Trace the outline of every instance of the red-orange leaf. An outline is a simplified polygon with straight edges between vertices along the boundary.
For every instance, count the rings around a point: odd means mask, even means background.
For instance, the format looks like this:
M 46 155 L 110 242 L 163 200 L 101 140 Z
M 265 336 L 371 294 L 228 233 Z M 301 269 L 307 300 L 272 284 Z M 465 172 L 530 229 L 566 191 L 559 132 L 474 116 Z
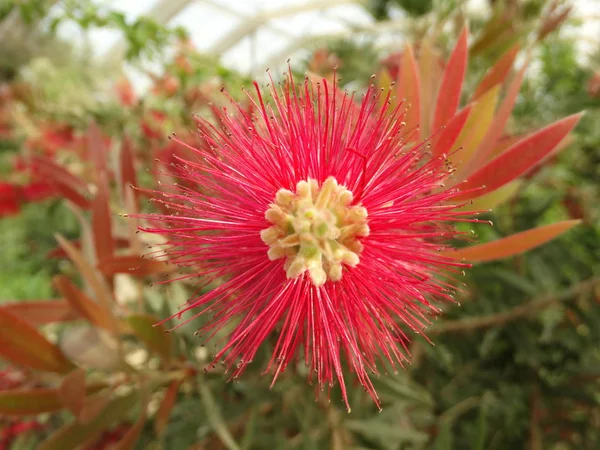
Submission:
M 520 45 L 517 43 L 507 50 L 487 72 L 475 91 L 472 97 L 472 101 L 474 101 L 490 89 L 494 87 L 495 85 L 503 83 L 507 77 L 514 61 L 520 49 Z
M 129 138 L 125 137 L 122 143 L 119 162 L 120 164 L 120 178 L 122 189 L 122 194 L 124 199 L 124 192 L 132 186 L 137 186 L 137 182 L 132 144 Z M 138 192 L 134 191 L 137 199 Z
M 522 175 L 545 160 L 575 126 L 583 114 L 579 113 L 565 118 L 550 125 L 514 145 L 490 161 L 474 173 L 464 182 L 459 185 L 461 189 L 466 190 L 473 189 L 473 191 L 463 193 L 453 199 L 456 201 L 468 200 L 488 193 L 502 186 L 512 180 Z M 484 185 L 486 189 L 478 189 Z
M 446 256 L 453 258 L 474 262 L 482 262 L 500 259 L 520 254 L 539 246 L 553 239 L 574 227 L 582 221 L 579 220 L 568 220 L 536 228 L 515 234 L 492 242 L 481 244 L 443 253 Z
M 83 408 L 86 395 L 85 371 L 79 367 L 64 377 L 59 388 L 58 393 L 59 398 L 62 404 L 70 410 L 76 417 L 79 416 Z
M 105 172 L 100 172 L 97 177 L 98 181 L 97 185 L 98 190 L 92 204 L 92 224 L 94 244 L 98 260 L 110 258 L 114 253 L 114 242 L 112 232 L 110 207 L 109 203 L 110 199 L 110 195 L 107 176 Z
M 103 139 L 101 130 L 95 122 L 91 122 L 89 126 L 86 138 L 87 138 L 88 153 L 90 161 L 94 166 L 95 173 L 100 174 L 105 173 L 107 169 L 107 149 Z
M 56 287 L 71 305 L 73 309 L 77 311 L 81 317 L 84 317 L 96 326 L 110 330 L 114 330 L 115 326 L 115 320 L 111 312 L 107 310 L 104 306 L 94 301 L 76 286 L 64 275 L 59 275 L 54 278 L 54 283 Z
M 432 147 L 432 157 L 434 158 L 439 157 L 445 154 L 447 155 L 457 149 L 452 147 L 462 130 L 470 113 L 472 105 L 468 105 L 454 116 L 441 132 L 439 132 L 439 135 L 433 138 Z
M 476 150 L 469 164 L 464 169 L 463 175 L 467 176 L 487 161 L 491 153 L 494 149 L 498 140 L 501 136 L 508 120 L 511 114 L 525 74 L 527 64 L 524 65 L 511 82 L 508 88 L 504 99 L 494 118 L 492 123 L 482 141 Z
M 43 300 L 2 303 L 0 308 L 4 309 L 17 316 L 22 318 L 32 325 L 36 327 L 52 323 L 66 322 L 80 319 L 81 315 L 75 310 L 71 306 L 66 300 L 48 299 L 50 300 Z
M 432 132 L 435 132 L 448 123 L 455 114 L 459 105 L 463 82 L 467 66 L 468 51 L 467 47 L 468 29 L 465 25 L 462 31 L 457 43 L 448 61 L 437 96 L 436 104 L 433 122 Z
M 65 251 L 76 266 L 80 274 L 92 290 L 97 301 L 105 305 L 111 304 L 114 300 L 111 292 L 106 285 L 104 281 L 95 269 L 90 264 L 83 255 L 74 245 L 59 234 L 56 234 L 55 237 L 59 244 Z
M 471 112 L 463 128 L 454 145 L 458 150 L 450 155 L 449 159 L 452 165 L 458 169 L 454 176 L 455 180 L 462 181 L 467 170 L 469 163 L 473 158 L 476 150 L 479 146 L 493 122 L 500 86 L 498 85 L 489 90 L 476 101 L 473 102 Z
M 492 151 L 491 151 L 488 159 L 491 159 L 496 156 L 500 154 L 504 151 L 509 148 L 516 143 L 524 139 L 528 135 L 534 133 L 536 131 L 532 131 L 517 135 L 507 135 L 503 136 L 497 140 L 495 145 Z
M 112 394 L 109 390 L 97 393 L 96 394 L 87 396 L 84 400 L 83 406 L 77 418 L 77 421 L 82 424 L 88 423 L 94 420 L 106 407 L 110 403 Z
M 59 246 L 48 252 L 47 257 L 52 258 L 67 258 L 68 256 L 66 252 L 63 248 Z M 129 247 L 129 239 L 116 237 L 113 244 L 114 247 L 120 249 Z M 74 241 L 69 241 L 76 249 L 81 250 L 81 240 L 72 240 Z
M 107 275 L 111 275 L 119 273 L 124 273 L 136 276 L 144 276 L 154 274 L 160 274 L 173 272 L 175 270 L 174 266 L 170 265 L 165 262 L 151 259 L 147 259 L 137 255 L 130 255 L 126 256 L 116 256 L 112 258 L 99 261 L 98 264 L 98 269 Z
M 155 431 L 157 435 L 161 435 L 164 431 L 169 422 L 171 412 L 175 404 L 180 385 L 181 385 L 181 380 L 174 380 L 169 386 L 166 391 L 155 416 L 154 425 Z
M 32 166 L 39 172 L 40 176 L 45 178 L 54 185 L 58 192 L 65 198 L 71 201 L 78 206 L 85 209 L 89 207 L 90 203 L 89 198 L 90 194 L 84 181 L 72 174 L 67 170 L 59 165 L 49 158 L 37 155 L 32 158 Z
M 435 102 L 435 98 L 439 85 L 439 81 L 443 72 L 443 63 L 428 40 L 424 39 L 421 44 L 419 58 L 420 91 L 421 127 L 421 137 L 424 139 L 430 136 L 431 132 L 431 124 L 433 116 L 433 110 Z
M 50 342 L 40 333 L 26 321 L 4 309 L 0 309 L 0 357 L 18 365 L 34 369 L 51 372 L 64 373 L 70 371 L 73 367 L 72 363 L 67 359 L 59 348 Z
M 418 68 L 410 45 L 406 45 L 403 52 L 401 60 L 401 70 L 397 85 L 397 96 L 401 99 L 405 99 L 406 113 L 405 117 L 406 129 L 411 131 L 416 129 L 419 125 L 421 120 L 420 95 L 420 84 Z M 414 133 L 414 140 L 419 140 L 421 133 Z

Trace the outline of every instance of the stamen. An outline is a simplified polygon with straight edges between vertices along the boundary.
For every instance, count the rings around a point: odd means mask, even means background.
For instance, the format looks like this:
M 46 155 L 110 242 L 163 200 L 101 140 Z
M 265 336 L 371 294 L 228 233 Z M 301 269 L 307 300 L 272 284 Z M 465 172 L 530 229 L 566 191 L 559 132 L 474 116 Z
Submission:
M 273 225 L 261 231 L 261 240 L 270 247 L 267 254 L 270 260 L 286 258 L 284 267 L 288 278 L 296 278 L 308 271 L 309 277 L 316 287 L 322 286 L 328 279 L 334 282 L 342 279 L 343 266 L 356 267 L 359 263 L 359 255 L 364 248 L 358 238 L 368 236 L 367 211 L 363 206 L 350 206 L 354 195 L 344 186 L 339 185 L 334 177 L 329 176 L 319 188 L 318 181 L 310 178 L 297 183 L 295 193 L 285 189 L 280 189 L 275 196 L 275 203 L 270 204 L 264 216 Z

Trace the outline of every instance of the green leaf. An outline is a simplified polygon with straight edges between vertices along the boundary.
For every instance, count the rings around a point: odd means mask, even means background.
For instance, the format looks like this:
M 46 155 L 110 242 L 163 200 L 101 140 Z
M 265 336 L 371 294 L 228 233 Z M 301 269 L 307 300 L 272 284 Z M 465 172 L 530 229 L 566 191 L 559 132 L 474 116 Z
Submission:
M 56 411 L 64 409 L 65 407 L 59 398 L 59 394 L 58 389 L 48 388 L 41 388 L 39 389 L 15 390 L 0 391 L 0 413 L 13 416 L 30 415 Z
M 452 421 L 443 421 L 439 428 L 438 434 L 435 440 L 434 447 L 435 450 L 452 450 L 453 446 Z
M 479 417 L 477 423 L 477 437 L 472 450 L 485 450 L 485 446 L 487 431 L 487 418 L 485 413 L 486 409 L 485 401 L 482 401 L 479 412 Z
M 137 337 L 139 337 L 147 346 L 151 350 L 155 352 L 165 361 L 169 361 L 172 356 L 172 340 L 171 335 L 167 333 L 163 326 L 157 324 L 157 319 L 152 316 L 146 315 L 132 315 L 127 318 L 127 320 Z

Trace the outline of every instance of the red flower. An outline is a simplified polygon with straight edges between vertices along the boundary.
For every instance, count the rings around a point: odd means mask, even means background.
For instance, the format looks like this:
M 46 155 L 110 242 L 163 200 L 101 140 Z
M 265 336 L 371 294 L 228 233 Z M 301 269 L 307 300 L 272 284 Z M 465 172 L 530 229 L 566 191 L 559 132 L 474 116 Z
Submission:
M 30 202 L 41 201 L 52 197 L 56 195 L 56 191 L 55 187 L 51 184 L 42 180 L 37 182 L 33 182 L 29 184 L 22 187 L 22 195 L 24 200 Z
M 14 184 L 0 182 L 0 217 L 8 216 L 18 214 L 22 203 L 40 201 L 53 197 L 56 193 L 55 188 L 50 184 L 44 181 L 38 181 L 22 186 Z
M 20 387 L 24 383 L 26 379 L 23 373 L 11 367 L 8 367 L 3 370 L 0 370 L 0 391 L 4 391 Z
M 594 72 L 594 73 L 588 81 L 588 92 L 590 96 L 590 97 L 595 98 L 600 97 L 600 70 L 599 70 Z
M 13 442 L 21 435 L 34 431 L 41 431 L 44 427 L 41 423 L 35 420 L 23 421 L 18 419 L 13 421 L 9 420 L 5 422 L 0 430 L 0 450 L 7 450 L 11 449 Z
M 119 78 L 114 87 L 117 95 L 121 104 L 126 107 L 131 107 L 137 102 L 137 98 L 131 83 L 125 76 Z
M 45 154 L 51 156 L 55 155 L 57 152 L 69 149 L 75 141 L 74 131 L 72 127 L 67 124 L 53 123 L 40 126 L 38 137 L 29 139 L 25 144 L 30 148 L 40 151 Z
M 105 431 L 93 442 L 85 447 L 85 450 L 106 450 L 114 448 L 124 437 L 130 429 L 132 425 L 126 424 L 120 424 L 111 430 Z
M 0 217 L 2 217 L 17 214 L 20 210 L 20 192 L 18 186 L 8 183 L 0 182 Z
M 39 431 L 43 429 L 43 425 L 35 420 L 23 420 L 19 418 L 4 418 L 0 417 L 0 450 L 6 450 L 10 449 L 15 439 L 21 435 L 33 431 Z M 19 388 L 25 383 L 26 379 L 23 373 L 10 367 L 0 371 L 0 391 L 6 391 Z
M 339 382 L 344 400 L 348 406 L 342 359 L 379 406 L 369 373 L 378 373 L 384 360 L 396 370 L 408 360 L 409 330 L 420 334 L 439 311 L 437 301 L 451 301 L 453 292 L 446 273 L 464 265 L 439 254 L 447 241 L 458 234 L 447 224 L 468 214 L 447 203 L 457 192 L 442 188 L 450 172 L 444 157 L 428 159 L 425 145 L 403 148 L 406 137 L 401 107 L 391 108 L 371 86 L 360 105 L 355 104 L 354 95 L 343 94 L 324 80 L 316 85 L 308 81 L 296 88 L 290 75 L 283 89 L 271 88 L 272 106 L 265 104 L 257 87 L 256 117 L 249 116 L 241 106 L 233 103 L 233 113 L 223 110 L 220 114 L 222 129 L 199 119 L 199 134 L 206 144 L 192 151 L 197 155 L 190 161 L 179 158 L 175 171 L 194 186 L 176 185 L 177 192 L 156 193 L 155 201 L 167 204 L 172 214 L 145 216 L 154 226 L 142 230 L 163 235 L 169 240 L 164 250 L 170 259 L 181 266 L 193 267 L 202 284 L 225 278 L 222 285 L 190 301 L 185 310 L 198 309 L 198 315 L 213 314 L 213 319 L 199 332 L 212 337 L 219 329 L 236 324 L 228 340 L 214 359 L 235 368 L 231 377 L 237 378 L 255 357 L 260 344 L 276 330 L 280 330 L 269 366 L 276 379 L 300 352 L 320 388 Z
M 163 95 L 166 97 L 171 97 L 175 95 L 178 91 L 180 87 L 180 84 L 178 79 L 171 75 L 167 74 L 157 80 L 155 84 L 152 89 L 152 92 L 156 95 Z
M 165 134 L 162 130 L 163 125 L 166 120 L 166 113 L 156 110 L 152 110 L 148 112 L 147 117 L 142 120 L 140 124 L 142 132 L 146 138 L 151 139 L 159 139 L 163 138 Z

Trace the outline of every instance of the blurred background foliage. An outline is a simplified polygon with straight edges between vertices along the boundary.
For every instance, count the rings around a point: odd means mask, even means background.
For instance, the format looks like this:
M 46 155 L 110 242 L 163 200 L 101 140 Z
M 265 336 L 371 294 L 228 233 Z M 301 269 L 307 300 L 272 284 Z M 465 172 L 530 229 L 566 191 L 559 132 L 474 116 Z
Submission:
M 115 326 L 103 322 L 103 312 L 77 314 L 100 328 L 124 326 L 127 337 L 120 343 L 79 334 L 78 325 L 60 325 L 61 320 L 41 320 L 29 309 L 18 309 L 19 302 L 65 299 L 84 306 L 86 296 L 77 291 L 91 274 L 64 257 L 75 254 L 68 245 L 57 246 L 57 234 L 72 243 L 90 233 L 82 192 L 46 195 L 34 182 L 35 170 L 21 168 L 22 159 L 36 154 L 52 160 L 83 179 L 92 193 L 104 187 L 94 175 L 96 162 L 120 160 L 119 171 L 110 182 L 114 238 L 134 242 L 126 222 L 115 214 L 130 210 L 132 199 L 119 185 L 130 181 L 122 156 L 134 151 L 139 185 L 153 186 L 154 158 L 168 158 L 176 151 L 165 137 L 172 131 L 185 135 L 193 125 L 193 114 L 211 115 L 209 102 L 225 102 L 218 90 L 225 84 L 235 98 L 244 98 L 238 87 L 249 84 L 249 76 L 224 67 L 216 56 L 203 54 L 190 45 L 185 30 L 164 26 L 149 18 L 128 19 L 122 14 L 96 1 L 0 1 L 0 170 L 2 177 L 0 233 L 0 300 L 44 329 L 46 336 L 58 337 L 61 349 L 86 372 L 72 371 L 72 365 L 55 360 L 68 382 L 6 363 L 0 372 L 0 449 L 118 448 L 161 449 L 436 449 L 600 449 L 600 128 L 600 50 L 582 59 L 570 29 L 586 18 L 572 18 L 570 2 L 550 0 L 489 0 L 486 17 L 464 15 L 464 1 L 376 0 L 362 3 L 379 23 L 402 19 L 404 38 L 382 46 L 375 31 L 357 33 L 354 39 L 320 39 L 307 46 L 308 56 L 293 70 L 331 76 L 335 67 L 345 87 L 363 89 L 381 69 L 392 70 L 405 41 L 433 43 L 441 55 L 448 55 L 464 22 L 469 22 L 470 61 L 463 95 L 470 96 L 485 71 L 514 43 L 522 43 L 521 60 L 528 51 L 531 61 L 505 137 L 518 136 L 578 111 L 587 110 L 566 150 L 526 176 L 513 198 L 484 217 L 494 223 L 471 226 L 482 242 L 555 221 L 582 218 L 584 223 L 549 244 L 514 258 L 477 265 L 465 275 L 465 294 L 429 331 L 435 346 L 417 338 L 412 348 L 414 362 L 403 373 L 374 380 L 385 407 L 380 414 L 359 388 L 351 394 L 352 414 L 345 414 L 334 389 L 331 403 L 320 397 L 316 403 L 301 367 L 269 389 L 270 380 L 259 373 L 270 356 L 266 347 L 242 379 L 227 384 L 220 370 L 203 374 L 213 347 L 201 347 L 192 335 L 205 319 L 196 319 L 167 342 L 153 333 L 152 322 L 171 313 L 195 291 L 189 283 L 152 284 L 172 275 L 166 268 L 145 267 L 137 277 L 108 270 L 99 275 L 111 285 L 121 309 Z M 75 47 L 55 33 L 62 23 L 76 24 L 84 33 L 91 27 L 118 29 L 126 46 L 126 58 L 153 80 L 149 91 L 139 94 L 117 68 L 101 65 L 85 48 Z M 61 385 L 47 397 L 11 397 L 10 390 L 46 389 Z M 104 396 L 88 392 L 96 382 L 117 386 Z M 111 364 L 114 347 L 129 358 Z M 92 352 L 72 349 L 79 338 Z M 80 393 L 78 398 L 65 396 L 63 386 Z M 22 188 L 18 203 L 10 186 Z M 104 148 L 101 159 L 89 147 Z M 144 69 L 150 59 L 159 70 Z M 71 286 L 60 275 L 76 280 Z

